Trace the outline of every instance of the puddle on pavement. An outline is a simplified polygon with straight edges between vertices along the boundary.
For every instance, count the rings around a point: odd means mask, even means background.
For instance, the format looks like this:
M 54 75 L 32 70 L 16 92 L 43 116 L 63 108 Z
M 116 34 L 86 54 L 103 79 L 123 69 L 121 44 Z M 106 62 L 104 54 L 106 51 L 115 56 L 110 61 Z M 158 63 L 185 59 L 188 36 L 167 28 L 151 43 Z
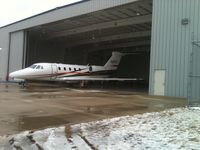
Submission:
M 97 117 L 89 114 L 79 113 L 72 113 L 70 114 L 53 115 L 49 116 L 23 116 L 19 119 L 18 126 L 18 130 L 21 131 L 28 130 L 41 129 L 49 127 L 53 127 L 58 126 L 69 124 L 74 124 L 79 123 L 92 121 L 96 120 Z
M 63 116 L 55 115 L 57 116 L 47 116 L 31 117 L 21 117 L 19 120 L 19 131 L 27 130 L 36 129 L 52 126 L 56 126 L 69 123 L 69 121 Z
M 102 116 L 102 118 L 106 117 L 107 116 L 113 115 L 123 111 L 140 110 L 147 109 L 147 107 L 145 106 L 137 106 L 119 105 L 113 106 L 104 106 L 92 107 L 88 107 L 80 108 L 80 111 L 82 108 L 83 112 L 84 113 L 74 113 L 49 116 L 24 116 L 20 117 L 18 125 L 19 131 L 28 130 L 39 129 L 48 127 L 59 126 L 65 124 L 72 124 L 84 122 L 92 121 L 97 119 L 97 115 L 96 117 L 94 114 Z

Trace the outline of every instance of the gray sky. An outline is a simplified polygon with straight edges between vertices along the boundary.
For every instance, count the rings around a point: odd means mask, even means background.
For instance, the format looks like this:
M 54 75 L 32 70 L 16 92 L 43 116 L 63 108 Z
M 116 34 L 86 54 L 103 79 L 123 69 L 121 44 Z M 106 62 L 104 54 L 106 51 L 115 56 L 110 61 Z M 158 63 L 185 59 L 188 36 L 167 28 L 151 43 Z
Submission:
M 74 2 L 81 1 L 79 0 L 0 0 L 0 26 L 3 26 L 20 20 L 34 15 L 51 9 L 57 7 L 69 4 Z

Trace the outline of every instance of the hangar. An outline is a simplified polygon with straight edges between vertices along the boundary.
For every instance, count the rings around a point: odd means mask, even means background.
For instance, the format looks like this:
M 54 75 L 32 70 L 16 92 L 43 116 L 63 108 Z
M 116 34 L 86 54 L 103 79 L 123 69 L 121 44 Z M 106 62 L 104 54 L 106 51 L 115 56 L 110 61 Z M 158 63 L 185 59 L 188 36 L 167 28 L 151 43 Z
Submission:
M 9 72 L 26 67 L 36 62 L 57 62 L 62 63 L 91 64 L 95 64 L 99 65 L 104 63 L 110 55 L 112 51 L 131 52 L 137 55 L 128 56 L 122 60 L 122 72 L 121 76 L 136 77 L 144 78 L 149 84 L 149 94 L 154 95 L 160 95 L 182 97 L 186 97 L 189 95 L 197 95 L 198 92 L 190 92 L 189 88 L 200 88 L 200 86 L 192 83 L 200 83 L 197 77 L 193 79 L 191 75 L 192 70 L 198 77 L 198 72 L 193 71 L 190 66 L 198 63 L 195 58 L 191 58 L 190 53 L 193 48 L 194 42 L 191 42 L 191 37 L 193 34 L 197 41 L 198 30 L 200 1 L 196 0 L 186 1 L 188 0 L 170 0 L 166 1 L 160 0 L 90 0 L 84 0 L 76 3 L 54 9 L 8 25 L 0 28 L 0 68 L 1 66 L 0 76 L 1 80 L 5 80 Z

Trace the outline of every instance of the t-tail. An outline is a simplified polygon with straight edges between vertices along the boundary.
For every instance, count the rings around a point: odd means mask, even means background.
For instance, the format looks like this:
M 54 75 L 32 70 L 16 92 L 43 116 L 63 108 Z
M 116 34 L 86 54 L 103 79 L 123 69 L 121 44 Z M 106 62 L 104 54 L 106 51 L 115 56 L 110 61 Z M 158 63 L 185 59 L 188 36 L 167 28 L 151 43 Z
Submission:
M 118 52 L 112 52 L 112 56 L 110 58 L 104 66 L 106 69 L 111 70 L 116 70 L 118 67 L 120 62 L 123 55 L 122 53 Z

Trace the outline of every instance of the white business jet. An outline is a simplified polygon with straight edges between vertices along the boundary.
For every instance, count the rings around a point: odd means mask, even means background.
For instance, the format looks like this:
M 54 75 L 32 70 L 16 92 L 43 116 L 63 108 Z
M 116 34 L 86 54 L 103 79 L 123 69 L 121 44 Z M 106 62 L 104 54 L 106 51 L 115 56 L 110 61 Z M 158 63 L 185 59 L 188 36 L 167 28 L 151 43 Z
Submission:
M 33 80 L 46 81 L 61 81 L 71 83 L 75 82 L 94 81 L 115 81 L 113 80 L 119 81 L 136 80 L 138 79 L 120 78 L 114 78 L 110 77 L 114 71 L 116 71 L 119 65 L 121 58 L 124 54 L 123 54 L 119 52 L 112 52 L 112 56 L 110 58 L 104 66 L 86 65 L 79 65 L 67 64 L 47 63 L 38 63 L 34 64 L 27 68 L 16 71 L 9 74 L 9 79 L 15 81 L 24 80 L 24 81 L 28 80 L 33 81 Z

